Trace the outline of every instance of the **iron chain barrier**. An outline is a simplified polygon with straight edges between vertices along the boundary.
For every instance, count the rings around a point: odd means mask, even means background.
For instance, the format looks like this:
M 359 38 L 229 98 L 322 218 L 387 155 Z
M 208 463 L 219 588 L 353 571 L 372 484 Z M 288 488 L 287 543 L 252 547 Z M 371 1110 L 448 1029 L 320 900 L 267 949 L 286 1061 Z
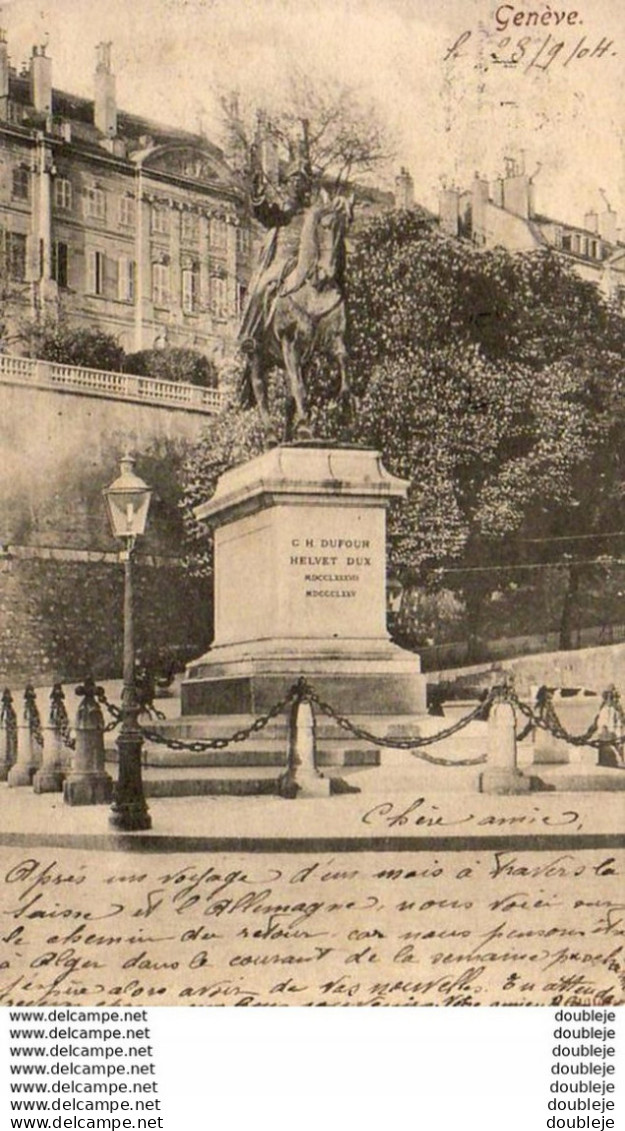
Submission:
M 61 683 L 55 683 L 52 689 L 50 697 L 50 702 L 49 725 L 60 737 L 63 744 L 67 749 L 74 750 L 76 746 L 76 741 L 71 732 L 70 723 L 65 704 L 65 698 L 63 689 Z
M 115 730 L 121 724 L 122 718 L 122 709 L 109 701 L 102 686 L 94 684 L 93 693 L 98 703 L 106 709 L 107 713 L 111 716 L 110 720 L 104 727 L 104 734 Z
M 337 712 L 318 695 L 302 676 L 291 688 L 285 697 L 267 712 L 254 720 L 249 726 L 237 730 L 229 736 L 222 736 L 212 739 L 186 741 L 169 737 L 138 724 L 144 738 L 173 750 L 195 752 L 224 749 L 235 743 L 244 741 L 252 735 L 264 729 L 272 719 L 283 713 L 290 704 L 307 701 L 316 706 L 320 712 L 330 717 L 342 728 L 356 737 L 379 746 L 414 751 L 454 735 L 483 714 L 494 697 L 493 693 L 462 719 L 434 735 L 409 738 L 378 736 L 358 726 Z M 433 764 L 449 766 L 464 766 L 481 764 L 486 761 L 486 754 L 475 758 L 459 760 L 438 759 L 422 750 L 418 756 Z
M 346 716 L 340 714 L 332 706 L 321 699 L 304 680 L 302 697 L 314 704 L 322 714 L 333 719 L 340 728 L 360 739 L 382 747 L 405 750 L 412 752 L 421 751 L 417 756 L 432 764 L 450 766 L 467 766 L 481 764 L 486 761 L 486 754 L 476 758 L 457 760 L 451 760 L 435 757 L 426 753 L 422 748 L 451 737 L 459 732 L 473 721 L 483 717 L 497 696 L 494 688 L 479 705 L 455 723 L 433 735 L 422 735 L 410 738 L 379 736 L 355 724 Z
M 344 731 L 358 739 L 380 747 L 407 751 L 433 765 L 464 767 L 483 764 L 488 755 L 462 759 L 448 759 L 431 755 L 425 748 L 452 737 L 475 721 L 487 719 L 493 704 L 506 702 L 528 721 L 516 735 L 518 743 L 540 729 L 573 746 L 587 746 L 598 749 L 608 743 L 618 749 L 622 759 L 625 742 L 625 712 L 618 692 L 613 685 L 603 692 L 601 702 L 590 724 L 582 734 L 571 734 L 564 726 L 556 711 L 553 701 L 554 689 L 540 687 L 533 707 L 520 699 L 511 679 L 490 689 L 476 706 L 454 723 L 433 734 L 410 737 L 379 735 L 354 722 L 323 699 L 304 677 L 300 677 L 281 700 L 246 727 L 239 728 L 229 735 L 205 739 L 185 740 L 172 737 L 139 723 L 138 727 L 144 739 L 174 751 L 198 753 L 221 750 L 242 742 L 265 729 L 270 722 L 296 703 L 307 701 Z M 72 735 L 61 684 L 55 684 L 51 692 L 50 726 L 56 730 L 67 748 L 75 750 L 75 739 Z M 34 688 L 28 684 L 24 694 L 24 718 L 39 745 L 43 746 L 44 741 Z M 0 728 L 16 735 L 18 723 L 10 689 L 5 688 L 0 701 Z M 111 718 L 104 728 L 105 733 L 115 730 L 124 718 L 122 708 L 110 702 L 101 686 L 94 685 L 94 696 Z M 607 709 L 611 709 L 618 723 L 619 735 L 612 730 L 597 737 L 601 715 Z M 149 714 L 164 720 L 165 716 L 159 710 Z
M 231 735 L 218 737 L 211 739 L 186 741 L 169 737 L 139 724 L 139 728 L 144 738 L 157 744 L 163 745 L 172 750 L 195 752 L 199 753 L 211 750 L 219 750 L 224 749 L 233 744 L 245 741 L 250 736 L 263 730 L 274 718 L 283 713 L 296 697 L 297 683 L 291 689 L 285 698 L 276 703 L 270 710 L 255 719 L 249 726 L 235 730 Z
M 588 746 L 597 750 L 608 742 L 621 750 L 625 744 L 625 715 L 619 694 L 615 687 L 611 686 L 603 692 L 601 702 L 590 724 L 583 733 L 576 735 L 570 733 L 563 725 L 556 711 L 553 701 L 554 690 L 547 687 L 541 687 L 536 696 L 536 710 L 519 699 L 511 683 L 500 688 L 503 697 L 508 701 L 528 720 L 524 728 L 517 736 L 517 741 L 521 741 L 535 730 L 544 730 L 557 739 L 577 747 Z M 594 737 L 597 733 L 601 716 L 605 709 L 612 709 L 619 723 L 620 735 L 610 732 L 609 740 L 605 736 Z

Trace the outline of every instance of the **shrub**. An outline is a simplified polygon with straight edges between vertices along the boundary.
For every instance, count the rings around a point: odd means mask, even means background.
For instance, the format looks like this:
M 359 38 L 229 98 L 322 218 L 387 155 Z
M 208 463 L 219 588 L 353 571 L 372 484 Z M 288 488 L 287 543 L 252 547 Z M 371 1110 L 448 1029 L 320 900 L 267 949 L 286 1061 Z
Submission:
M 217 387 L 218 377 L 216 365 L 199 351 L 189 348 L 168 347 L 163 349 L 144 350 L 128 355 L 125 362 L 125 371 L 129 373 L 148 376 L 174 382 L 188 383 L 205 387 Z

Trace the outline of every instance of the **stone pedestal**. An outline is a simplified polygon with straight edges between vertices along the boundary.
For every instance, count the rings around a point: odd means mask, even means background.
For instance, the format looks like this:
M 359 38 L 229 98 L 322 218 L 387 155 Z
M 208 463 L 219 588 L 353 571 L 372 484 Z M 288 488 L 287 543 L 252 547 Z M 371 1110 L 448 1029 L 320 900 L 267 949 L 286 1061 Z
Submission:
M 330 795 L 330 779 L 323 776 L 318 770 L 316 764 L 316 742 L 314 714 L 310 703 L 306 701 L 297 702 L 292 706 L 288 740 L 287 761 L 287 771 L 280 780 L 280 792 L 282 796 L 291 798 L 326 797 Z
M 88 689 L 78 709 L 76 723 L 76 744 L 72 754 L 70 771 L 63 784 L 63 795 L 65 803 L 72 805 L 106 804 L 111 802 L 113 794 L 113 783 L 111 777 L 105 772 L 104 723 L 100 708 Z
M 312 442 L 280 446 L 222 475 L 213 498 L 196 510 L 197 518 L 210 523 L 215 531 L 215 639 L 210 651 L 189 666 L 182 688 L 182 716 L 259 716 L 274 705 L 302 674 L 335 709 L 347 715 L 412 716 L 425 713 L 425 683 L 418 656 L 391 644 L 386 627 L 386 570 L 385 513 L 390 500 L 406 496 L 408 484 L 385 471 L 378 453 L 370 449 L 323 446 Z
M 6 782 L 10 771 L 15 762 L 17 755 L 17 730 L 12 718 L 10 721 L 4 720 L 0 720 L 0 782 Z
M 511 703 L 498 701 L 492 706 L 488 721 L 488 759 L 487 768 L 480 776 L 479 784 L 480 792 L 506 795 L 530 792 L 531 784 L 530 779 L 526 777 L 518 770 L 517 759 L 517 749 L 515 732 L 516 726 L 515 714 Z
M 44 731 L 44 741 L 43 758 L 41 766 L 34 776 L 33 781 L 33 788 L 35 793 L 53 792 L 61 792 L 63 787 L 64 771 L 64 754 L 62 737 L 54 726 L 47 726 Z
M 27 720 L 17 728 L 17 759 L 7 774 L 7 782 L 10 787 L 18 787 L 31 786 L 35 775 L 40 767 L 42 759 L 42 749 L 35 733 Z

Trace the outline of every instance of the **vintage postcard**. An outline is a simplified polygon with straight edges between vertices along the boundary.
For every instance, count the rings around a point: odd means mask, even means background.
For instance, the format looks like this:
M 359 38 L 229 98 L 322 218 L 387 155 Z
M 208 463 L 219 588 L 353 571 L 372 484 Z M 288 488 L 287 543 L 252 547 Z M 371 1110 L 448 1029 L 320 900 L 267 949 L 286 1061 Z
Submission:
M 0 1005 L 509 1005 L 612 1006 L 624 1002 L 625 594 L 625 147 L 623 121 L 625 18 L 618 0 L 524 6 L 479 0 L 201 0 L 57 0 L 51 5 L 9 0 L 0 7 L 0 873 Z

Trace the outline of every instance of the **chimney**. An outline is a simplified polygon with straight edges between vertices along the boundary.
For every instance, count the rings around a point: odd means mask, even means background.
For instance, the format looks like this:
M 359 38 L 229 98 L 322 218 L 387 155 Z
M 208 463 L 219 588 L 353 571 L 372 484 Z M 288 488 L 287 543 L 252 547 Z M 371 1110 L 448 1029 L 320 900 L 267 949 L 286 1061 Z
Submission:
M 100 42 L 96 48 L 95 96 L 94 107 L 94 123 L 97 129 L 107 137 L 114 137 L 117 133 L 116 81 L 111 69 L 111 42 Z
M 504 185 L 503 178 L 497 177 L 491 186 L 491 190 L 492 200 L 494 204 L 501 208 L 504 206 Z
M 440 228 L 446 235 L 459 236 L 459 191 L 453 188 L 444 188 L 441 192 L 439 198 L 439 212 Z
M 52 111 L 52 65 L 51 60 L 46 54 L 46 45 L 33 46 L 29 73 L 30 83 L 30 99 L 34 108 L 38 113 L 50 115 Z
M 599 227 L 599 218 L 596 211 L 588 211 L 584 217 L 584 227 L 588 230 L 594 233 L 598 233 Z
M 530 218 L 530 184 L 526 173 L 518 173 L 504 178 L 504 208 L 510 212 L 526 219 Z
M 481 247 L 486 241 L 486 222 L 487 208 L 489 201 L 489 188 L 487 180 L 476 171 L 471 188 L 472 234 L 474 242 Z
M 407 168 L 402 167 L 399 174 L 395 177 L 395 207 L 402 210 L 411 209 L 414 205 L 414 183 L 411 175 Z
M 8 52 L 8 48 L 6 40 L 6 32 L 0 27 L 0 100 L 8 98 L 9 90 L 9 76 L 10 72 Z
M 599 214 L 598 219 L 598 229 L 599 233 L 604 240 L 609 243 L 617 243 L 617 213 L 610 208 L 608 208 Z

